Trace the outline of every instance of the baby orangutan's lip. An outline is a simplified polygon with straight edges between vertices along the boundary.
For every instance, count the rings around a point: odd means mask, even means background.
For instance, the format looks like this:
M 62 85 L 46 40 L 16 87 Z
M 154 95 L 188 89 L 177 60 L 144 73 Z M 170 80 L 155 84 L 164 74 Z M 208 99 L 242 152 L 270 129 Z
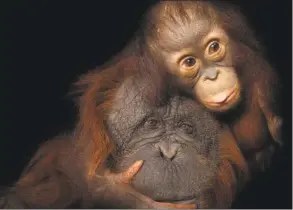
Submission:
M 239 87 L 235 86 L 234 87 L 228 90 L 226 90 L 209 98 L 209 100 L 205 101 L 205 103 L 211 106 L 221 106 L 230 102 L 235 96 L 238 92 L 238 88 Z

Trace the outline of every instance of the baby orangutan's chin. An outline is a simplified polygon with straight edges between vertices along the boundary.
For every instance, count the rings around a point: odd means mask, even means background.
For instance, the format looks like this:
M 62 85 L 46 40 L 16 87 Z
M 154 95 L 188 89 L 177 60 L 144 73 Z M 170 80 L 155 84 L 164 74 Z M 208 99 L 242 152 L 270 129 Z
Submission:
M 231 109 L 237 105 L 240 100 L 240 89 L 239 85 L 236 85 L 229 89 L 227 89 L 225 90 L 212 96 L 201 100 L 204 106 L 211 110 L 215 112 L 225 112 Z

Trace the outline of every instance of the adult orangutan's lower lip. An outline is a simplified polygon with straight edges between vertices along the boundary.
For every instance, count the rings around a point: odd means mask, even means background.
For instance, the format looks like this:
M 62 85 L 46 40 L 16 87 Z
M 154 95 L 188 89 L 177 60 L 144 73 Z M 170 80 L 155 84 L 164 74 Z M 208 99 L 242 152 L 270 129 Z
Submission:
M 180 204 L 190 204 L 195 203 L 195 198 L 187 200 L 185 200 L 175 201 L 171 203 Z
M 160 202 L 167 202 L 177 204 L 197 204 L 195 203 L 196 199 L 194 198 L 186 200 L 180 200 L 168 201 L 170 200 L 166 201 L 157 201 Z
M 210 98 L 209 99 L 209 100 L 204 102 L 207 104 L 213 106 L 221 106 L 227 103 L 232 99 L 233 99 L 236 94 L 237 94 L 238 90 L 237 86 L 218 94 L 217 95 Z

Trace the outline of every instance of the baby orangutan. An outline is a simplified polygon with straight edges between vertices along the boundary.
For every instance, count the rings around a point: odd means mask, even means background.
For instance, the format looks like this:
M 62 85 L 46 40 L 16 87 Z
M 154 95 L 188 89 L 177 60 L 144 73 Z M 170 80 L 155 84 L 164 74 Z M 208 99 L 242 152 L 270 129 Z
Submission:
M 246 157 L 253 171 L 259 171 L 267 166 L 277 146 L 282 144 L 281 135 L 282 120 L 280 112 L 280 88 L 279 79 L 268 63 L 263 57 L 259 44 L 250 30 L 240 12 L 230 5 L 220 1 L 202 1 L 162 1 L 152 8 L 146 17 L 144 33 L 144 41 L 145 53 L 152 57 L 164 71 L 171 73 L 172 85 L 179 86 L 215 114 L 221 122 L 228 123 L 242 151 Z

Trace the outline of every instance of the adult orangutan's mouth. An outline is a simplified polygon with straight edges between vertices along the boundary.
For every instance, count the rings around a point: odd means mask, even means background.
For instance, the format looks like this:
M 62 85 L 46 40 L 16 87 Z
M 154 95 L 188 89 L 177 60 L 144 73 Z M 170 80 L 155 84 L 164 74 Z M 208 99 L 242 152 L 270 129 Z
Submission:
M 191 204 L 195 203 L 195 198 L 186 200 L 173 201 L 172 203 L 183 204 Z
M 177 204 L 197 204 L 195 203 L 196 199 L 194 198 L 190 199 L 186 199 L 180 200 L 167 200 L 169 201 L 163 200 L 165 201 L 161 200 L 157 202 L 167 202 Z

